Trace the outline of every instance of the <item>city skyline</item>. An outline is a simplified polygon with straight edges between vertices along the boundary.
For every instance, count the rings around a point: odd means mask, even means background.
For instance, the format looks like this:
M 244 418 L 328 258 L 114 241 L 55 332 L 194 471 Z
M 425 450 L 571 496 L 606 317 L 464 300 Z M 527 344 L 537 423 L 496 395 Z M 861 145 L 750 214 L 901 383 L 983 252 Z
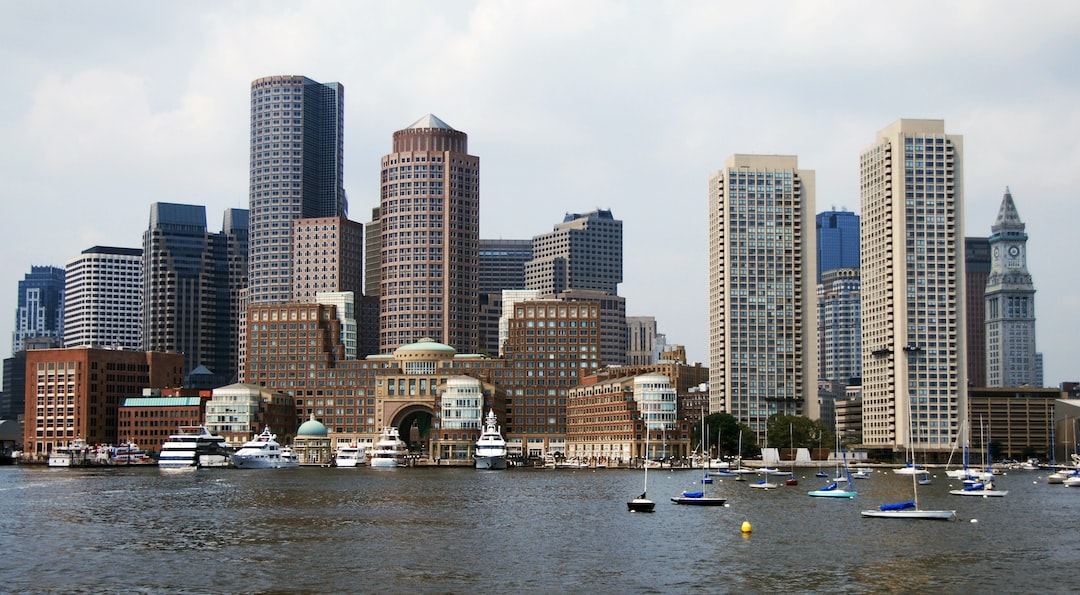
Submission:
M 898 118 L 939 118 L 965 139 L 965 236 L 989 236 L 1003 189 L 1010 186 L 1027 223 L 1030 274 L 1037 280 L 1039 350 L 1045 354 L 1045 383 L 1052 386 L 1080 375 L 1070 360 L 1070 339 L 1080 331 L 1080 293 L 1069 285 L 1078 265 L 1055 255 L 1066 250 L 1078 202 L 1073 194 L 1080 84 L 1072 74 L 1080 7 L 1052 1 L 1027 14 L 1008 4 L 869 6 L 851 2 L 819 7 L 742 6 L 731 3 L 579 6 L 568 4 L 501 5 L 481 2 L 450 7 L 436 5 L 336 7 L 343 13 L 327 19 L 327 8 L 198 4 L 189 6 L 125 5 L 124 14 L 71 6 L 15 5 L 7 22 L 10 52 L 1 57 L 7 76 L 0 127 L 7 135 L 0 199 L 10 212 L 1 230 L 8 242 L 0 280 L 0 334 L 11 337 L 17 282 L 33 264 L 59 266 L 93 245 L 137 247 L 152 202 L 203 204 L 211 214 L 247 206 L 250 130 L 249 82 L 281 72 L 338 82 L 352 90 L 345 117 L 345 183 L 354 220 L 363 223 L 378 200 L 378 161 L 392 132 L 421 114 L 436 113 L 470 134 L 471 152 L 484 158 L 480 237 L 530 238 L 564 213 L 611 208 L 626 225 L 624 294 L 629 315 L 655 316 L 661 330 L 674 343 L 686 345 L 690 361 L 707 361 L 707 230 L 702 217 L 708 177 L 731 153 L 792 154 L 817 174 L 817 212 L 833 207 L 858 212 L 858 156 L 871 132 Z M 377 65 L 354 59 L 387 47 L 401 50 Z M 426 57 L 429 77 L 402 76 L 420 55 Z M 919 90 L 897 93 L 896 79 L 918 76 Z M 268 33 L 293 30 L 288 45 Z M 924 17 L 928 7 L 938 12 L 932 24 Z M 731 35 L 714 35 L 719 22 Z

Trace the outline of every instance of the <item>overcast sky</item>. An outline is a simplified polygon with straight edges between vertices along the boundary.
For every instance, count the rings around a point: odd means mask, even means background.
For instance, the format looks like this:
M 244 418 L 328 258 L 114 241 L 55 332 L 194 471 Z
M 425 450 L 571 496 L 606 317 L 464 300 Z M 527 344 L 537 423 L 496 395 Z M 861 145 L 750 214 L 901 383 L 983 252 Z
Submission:
M 28 2 L 0 0 L 0 135 L 0 238 L 0 354 L 9 355 L 20 281 L 33 265 L 61 265 L 92 245 L 139 247 L 153 201 L 206 205 L 210 231 L 219 231 L 223 209 L 248 206 L 249 88 L 253 78 L 295 73 L 345 86 L 345 181 L 352 219 L 366 223 L 378 201 L 379 158 L 391 151 L 392 134 L 430 112 L 469 135 L 469 150 L 481 160 L 481 238 L 527 238 L 549 231 L 566 213 L 608 208 L 625 224 L 625 275 L 621 290 L 629 315 L 654 315 L 669 342 L 686 345 L 689 359 L 707 364 L 707 179 L 734 153 L 797 154 L 800 168 L 816 170 L 816 209 L 858 210 L 858 157 L 880 130 L 899 118 L 944 119 L 947 133 L 964 136 L 964 235 L 988 236 L 1007 185 L 1029 233 L 1029 266 L 1036 287 L 1037 347 L 1044 353 L 1047 385 L 1080 378 L 1076 344 L 1080 334 L 1080 261 L 1076 230 L 1080 212 L 1080 2 L 932 1 L 882 2 L 561 1 L 449 2 Z

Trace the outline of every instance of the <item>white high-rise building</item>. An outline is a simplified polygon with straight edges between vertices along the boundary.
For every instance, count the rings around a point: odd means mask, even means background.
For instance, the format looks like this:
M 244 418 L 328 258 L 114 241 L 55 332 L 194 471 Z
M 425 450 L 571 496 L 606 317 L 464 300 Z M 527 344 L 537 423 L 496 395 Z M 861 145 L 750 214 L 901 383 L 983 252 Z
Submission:
M 798 169 L 797 157 L 773 155 L 734 155 L 709 180 L 709 240 L 710 412 L 728 412 L 762 436 L 767 418 L 775 414 L 801 415 L 815 419 L 819 417 L 817 394 L 816 245 L 814 190 L 815 171 Z
M 142 350 L 143 249 L 95 246 L 84 251 L 77 257 L 68 261 L 65 266 L 64 344 L 67 348 L 84 347 Z
M 964 297 L 964 257 L 962 167 L 962 136 L 946 134 L 943 120 L 900 119 L 878 133 L 874 144 L 862 152 L 860 159 L 861 232 L 861 284 L 863 443 L 868 447 L 897 452 L 908 451 L 909 444 L 920 457 L 950 449 L 966 411 L 966 383 Z

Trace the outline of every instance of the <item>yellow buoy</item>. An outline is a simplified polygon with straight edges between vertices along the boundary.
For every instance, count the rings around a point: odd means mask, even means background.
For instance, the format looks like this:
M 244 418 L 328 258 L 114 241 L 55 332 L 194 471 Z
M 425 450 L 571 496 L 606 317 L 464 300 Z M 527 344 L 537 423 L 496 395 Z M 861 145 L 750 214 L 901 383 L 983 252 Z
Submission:
M 752 529 L 752 527 L 749 521 L 744 521 L 741 526 L 741 529 L 742 533 L 746 534 L 747 533 L 751 533 Z

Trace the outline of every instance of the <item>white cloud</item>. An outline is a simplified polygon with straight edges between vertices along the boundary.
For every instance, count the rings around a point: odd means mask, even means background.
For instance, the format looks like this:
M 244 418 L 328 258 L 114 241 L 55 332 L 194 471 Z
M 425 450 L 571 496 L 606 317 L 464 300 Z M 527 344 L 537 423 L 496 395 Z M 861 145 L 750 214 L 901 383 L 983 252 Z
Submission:
M 706 360 L 706 180 L 732 153 L 797 153 L 801 167 L 816 170 L 818 207 L 858 209 L 857 154 L 873 142 L 875 133 L 899 117 L 945 119 L 948 132 L 964 136 L 967 235 L 987 235 L 1005 186 L 1010 185 L 1028 227 L 1038 304 L 1040 349 L 1046 352 L 1048 382 L 1080 377 L 1068 354 L 1080 320 L 1070 288 L 1078 266 L 1068 258 L 1072 222 L 1080 213 L 1076 198 L 1080 92 L 1075 63 L 1080 5 L 1063 1 L 1028 7 L 1002 1 L 943 3 L 922 0 L 908 3 L 791 2 L 202 2 L 169 5 L 120 1 L 107 11 L 77 4 L 17 4 L 0 28 L 7 43 L 0 50 L 0 134 L 11 141 L 0 148 L 0 200 L 6 214 L 0 228 L 8 246 L 0 273 L 0 334 L 10 336 L 16 284 L 33 264 L 58 264 L 93 244 L 138 246 L 152 201 L 204 203 L 213 228 L 223 207 L 247 205 L 248 89 L 251 79 L 274 74 L 300 74 L 346 86 L 346 184 L 353 218 L 364 222 L 378 198 L 378 158 L 390 150 L 392 133 L 430 111 L 469 134 L 471 151 L 482 158 L 482 236 L 524 238 L 547 231 L 567 212 L 611 207 L 627 228 L 624 294 L 632 314 L 654 314 L 669 340 L 687 345 L 691 360 Z

